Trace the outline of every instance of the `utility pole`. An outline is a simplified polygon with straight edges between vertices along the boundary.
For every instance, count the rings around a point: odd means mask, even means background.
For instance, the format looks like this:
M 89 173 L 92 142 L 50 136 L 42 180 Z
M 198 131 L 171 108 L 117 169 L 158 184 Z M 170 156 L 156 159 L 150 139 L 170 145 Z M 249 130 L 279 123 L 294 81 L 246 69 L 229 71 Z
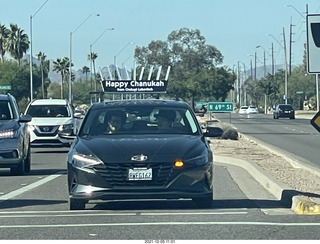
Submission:
M 284 96 L 285 104 L 287 104 L 288 100 L 287 102 L 288 94 L 288 87 L 287 89 L 288 83 L 288 68 L 287 55 L 286 42 L 285 35 L 285 31 L 283 27 L 283 31 L 284 47 L 284 54 L 285 70 L 285 92 Z
M 272 76 L 274 76 L 275 72 L 274 56 L 274 54 L 273 41 L 271 46 L 272 56 L 271 54 L 272 58 Z
M 294 42 L 292 36 L 293 35 L 292 28 L 294 25 L 292 23 L 292 18 L 291 16 L 290 30 L 290 34 L 289 49 L 289 68 L 288 75 L 291 76 L 292 64 L 292 43 Z

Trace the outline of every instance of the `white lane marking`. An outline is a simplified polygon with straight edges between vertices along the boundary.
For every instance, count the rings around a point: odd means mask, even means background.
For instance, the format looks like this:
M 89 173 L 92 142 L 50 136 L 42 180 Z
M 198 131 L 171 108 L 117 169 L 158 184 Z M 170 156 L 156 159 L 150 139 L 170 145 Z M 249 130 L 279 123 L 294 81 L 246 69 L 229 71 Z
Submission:
M 39 225 L 11 225 L 0 226 L 0 229 L 17 228 L 54 228 L 75 227 L 94 227 L 117 226 L 151 226 L 174 225 L 232 225 L 245 225 L 250 226 L 248 225 L 259 226 L 320 226 L 320 223 L 289 223 L 267 222 L 191 222 L 155 222 L 133 223 L 111 223 L 79 224 L 53 224 L 43 225 L 45 224 Z
M 3 201 L 10 199 L 19 195 L 25 192 L 35 188 L 50 181 L 55 179 L 59 177 L 65 173 L 65 171 L 60 171 L 55 174 L 48 176 L 47 177 L 35 182 L 31 184 L 16 190 L 1 196 L 0 198 L 0 202 Z
M 83 217 L 81 218 L 88 216 L 88 217 L 95 216 L 93 217 L 100 216 L 152 216 L 162 216 L 181 215 L 185 216 L 196 215 L 225 215 L 229 214 L 235 215 L 248 214 L 248 212 L 233 212 L 229 211 L 231 212 L 212 212 L 190 213 L 172 213 L 168 212 L 160 213 L 139 213 L 141 212 L 133 213 L 103 213 L 81 214 L 73 214 L 69 212 L 69 214 L 32 214 L 10 215 L 0 215 L 0 218 L 32 218 L 36 217 L 41 218 L 46 217 L 44 218 L 53 217 L 51 218 L 58 217 Z

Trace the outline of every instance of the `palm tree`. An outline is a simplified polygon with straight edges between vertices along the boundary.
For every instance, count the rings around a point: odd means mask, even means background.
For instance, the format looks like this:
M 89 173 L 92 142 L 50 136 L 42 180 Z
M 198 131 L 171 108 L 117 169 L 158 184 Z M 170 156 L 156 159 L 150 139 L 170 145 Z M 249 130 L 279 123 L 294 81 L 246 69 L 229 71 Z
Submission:
M 96 78 L 95 65 L 95 60 L 98 56 L 97 53 L 91 52 L 88 56 L 88 60 L 92 61 L 94 74 L 93 78 L 94 76 L 95 86 L 95 93 L 97 90 Z M 92 78 L 91 81 L 91 86 L 90 91 L 92 91 Z M 95 96 L 95 102 L 96 100 L 96 94 Z
M 59 73 L 60 73 L 61 77 L 62 77 L 61 84 L 61 98 L 63 98 L 63 93 L 64 95 L 63 88 L 63 83 L 66 82 L 67 82 L 68 75 L 69 73 L 69 69 L 70 63 L 69 58 L 66 57 L 62 59 L 58 59 L 52 63 L 54 64 L 53 69 L 53 70 Z
M 37 55 L 37 57 L 40 62 L 41 77 L 42 83 L 42 92 L 43 98 L 45 98 L 45 94 L 44 81 L 44 71 L 48 72 L 49 70 L 49 61 L 46 60 L 46 55 L 44 53 L 40 52 Z
M 29 43 L 28 35 L 23 33 L 25 31 L 21 29 L 15 24 L 10 24 L 10 28 L 7 40 L 5 44 L 6 49 L 15 60 L 17 60 L 19 65 L 23 56 L 29 48 Z
M 87 75 L 90 71 L 89 67 L 85 66 L 82 68 L 82 74 L 83 72 L 86 76 L 86 81 L 87 79 Z
M 4 60 L 4 56 L 6 51 L 5 46 L 6 40 L 8 36 L 9 32 L 9 31 L 5 26 L 0 24 L 0 54 L 1 62 L 5 61 Z

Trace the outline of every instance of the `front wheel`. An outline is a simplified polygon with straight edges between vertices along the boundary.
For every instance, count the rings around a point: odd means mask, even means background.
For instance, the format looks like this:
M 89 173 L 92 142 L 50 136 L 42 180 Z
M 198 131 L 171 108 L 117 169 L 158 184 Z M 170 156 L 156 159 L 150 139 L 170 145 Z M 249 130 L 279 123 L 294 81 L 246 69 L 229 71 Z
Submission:
M 196 207 L 203 208 L 211 208 L 213 203 L 213 199 L 211 194 L 210 196 L 204 197 L 200 197 L 192 198 L 192 201 L 198 206 Z
M 24 175 L 25 173 L 25 160 L 22 160 L 19 165 L 16 166 L 11 168 L 10 171 L 11 169 L 11 174 L 17 176 Z
M 31 157 L 30 148 L 29 146 L 27 153 L 24 163 L 24 165 L 25 169 L 24 169 L 26 173 L 30 172 L 31 168 Z
M 69 204 L 70 210 L 84 210 L 85 208 L 86 201 L 84 200 L 74 199 L 70 198 L 69 200 Z

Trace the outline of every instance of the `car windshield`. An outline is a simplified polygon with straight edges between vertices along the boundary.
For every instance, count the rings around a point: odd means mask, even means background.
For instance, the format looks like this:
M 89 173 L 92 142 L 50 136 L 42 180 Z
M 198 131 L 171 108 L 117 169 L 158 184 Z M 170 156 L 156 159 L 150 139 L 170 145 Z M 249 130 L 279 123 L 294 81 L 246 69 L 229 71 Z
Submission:
M 187 108 L 149 107 L 123 107 L 115 109 L 101 109 L 91 110 L 88 114 L 80 130 L 79 137 L 121 134 L 186 134 L 190 135 L 199 134 L 199 127 L 191 112 Z
M 9 101 L 0 101 L 0 120 L 10 120 L 14 118 L 12 108 Z
M 27 110 L 27 114 L 31 115 L 33 117 L 69 117 L 71 116 L 70 111 L 69 111 L 67 106 L 63 105 L 32 105 L 33 106 L 30 106 L 28 112 Z

